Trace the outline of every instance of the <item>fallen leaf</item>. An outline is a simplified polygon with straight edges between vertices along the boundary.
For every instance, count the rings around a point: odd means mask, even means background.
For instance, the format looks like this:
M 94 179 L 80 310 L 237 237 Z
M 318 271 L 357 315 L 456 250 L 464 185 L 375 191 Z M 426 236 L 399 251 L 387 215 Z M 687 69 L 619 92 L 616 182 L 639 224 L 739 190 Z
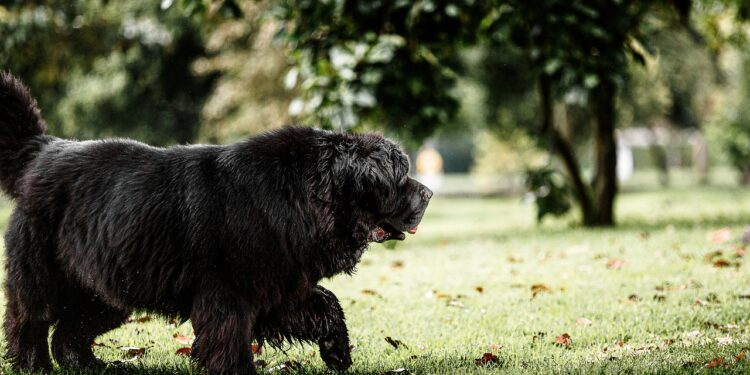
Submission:
M 666 295 L 660 294 L 656 294 L 653 296 L 653 300 L 658 302 L 662 302 L 666 301 Z
M 606 267 L 610 269 L 618 270 L 622 268 L 625 265 L 626 261 L 622 259 L 609 259 L 606 264 Z
M 732 264 L 730 262 L 724 259 L 719 259 L 713 262 L 713 267 L 716 268 L 723 268 L 728 267 Z
M 257 354 L 261 354 L 262 352 L 262 346 L 259 345 L 255 343 L 252 343 L 251 345 L 251 349 L 252 353 Z
M 555 343 L 557 346 L 561 346 L 567 348 L 569 348 L 572 342 L 571 336 L 567 333 L 563 333 L 562 335 L 556 337 Z
M 401 341 L 397 339 L 393 339 L 392 337 L 388 336 L 389 337 L 385 337 L 385 341 L 396 349 L 399 349 L 399 347 L 403 346 L 406 348 L 408 348 L 408 346 Z
M 191 348 L 189 347 L 184 347 L 177 349 L 178 350 L 174 353 L 177 355 L 184 356 L 190 356 L 191 354 Z
M 709 304 L 708 302 L 700 299 L 696 299 L 693 304 L 696 305 L 701 306 L 705 306 Z
M 636 294 L 632 294 L 628 296 L 628 301 L 634 302 L 638 302 L 640 301 L 640 297 Z
M 581 317 L 576 320 L 576 324 L 584 326 L 588 326 L 592 324 L 592 321 L 586 318 L 582 317 Z
M 177 333 L 173 333 L 173 338 L 178 342 L 184 345 L 191 345 L 194 341 L 195 337 L 193 336 L 189 336 L 181 335 Z
M 547 285 L 543 284 L 535 284 L 531 286 L 532 298 L 535 298 L 539 293 L 552 291 L 551 290 Z
M 490 363 L 497 363 L 499 359 L 497 356 L 491 353 L 488 352 L 483 354 L 481 358 L 476 358 L 475 361 L 474 359 L 475 365 L 480 366 L 486 365 Z
M 436 295 L 437 300 L 438 299 L 442 299 L 449 300 L 454 299 L 454 298 L 451 294 L 440 292 L 439 291 Z
M 710 369 L 721 367 L 727 367 L 722 365 L 724 365 L 724 358 L 718 357 L 716 357 L 710 361 L 705 365 L 704 366 L 705 368 Z
M 715 243 L 720 244 L 727 242 L 732 239 L 732 232 L 730 228 L 722 228 L 711 232 L 707 235 L 707 239 L 711 242 Z
M 381 295 L 377 291 L 370 289 L 363 289 L 361 292 L 362 294 L 374 296 L 380 297 Z
M 391 263 L 391 267 L 395 269 L 398 269 L 403 268 L 404 264 L 404 262 L 400 260 L 396 260 Z
M 734 356 L 734 360 L 737 362 L 738 362 L 744 359 L 746 354 L 745 351 L 741 351 L 738 355 Z
M 484 288 L 481 286 L 476 286 L 475 289 L 478 293 L 482 293 L 484 292 Z

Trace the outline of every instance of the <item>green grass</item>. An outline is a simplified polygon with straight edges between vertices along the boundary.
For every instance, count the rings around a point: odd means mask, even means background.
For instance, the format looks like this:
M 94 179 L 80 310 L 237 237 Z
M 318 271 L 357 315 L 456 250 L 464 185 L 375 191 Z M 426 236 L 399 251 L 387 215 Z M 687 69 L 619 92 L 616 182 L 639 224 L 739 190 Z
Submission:
M 366 253 L 355 277 L 340 276 L 323 283 L 338 295 L 347 314 L 352 342 L 356 346 L 351 374 L 377 374 L 404 367 L 412 374 L 559 373 L 750 373 L 748 358 L 736 363 L 732 357 L 750 349 L 750 300 L 740 296 L 750 295 L 750 264 L 744 258 L 736 258 L 735 240 L 750 221 L 750 190 L 727 187 L 679 187 L 666 190 L 633 189 L 618 200 L 619 228 L 588 230 L 571 225 L 571 220 L 553 220 L 539 226 L 534 223 L 534 209 L 515 198 L 481 199 L 434 199 L 418 234 L 391 250 L 376 244 Z M 96 340 L 104 345 L 94 350 L 108 362 L 126 358 L 122 346 L 147 347 L 145 356 L 135 361 L 108 369 L 106 373 L 169 374 L 201 373 L 184 358 L 173 354 L 182 345 L 172 338 L 175 333 L 190 335 L 190 324 L 176 326 L 156 317 L 148 323 L 131 323 Z M 328 374 L 313 346 L 293 346 L 284 351 L 268 349 L 256 357 L 272 367 L 290 359 L 301 364 L 300 374 Z M 707 240 L 708 234 L 725 226 L 732 231 L 732 241 L 720 244 Z M 717 268 L 704 256 L 720 250 L 723 258 L 739 266 Z M 478 367 L 474 360 L 486 352 L 497 354 L 498 363 Z M 568 332 L 573 342 L 567 348 L 555 345 L 556 337 Z M 729 367 L 709 370 L 703 366 L 720 356 Z M 549 288 L 532 298 L 532 286 L 539 283 Z M 397 349 L 385 342 L 387 336 L 406 344 Z M 576 323 L 580 317 L 591 321 L 590 325 Z M 12 373 L 5 363 L 0 368 L 6 374 Z M 9 211 L 1 210 L 0 224 Z

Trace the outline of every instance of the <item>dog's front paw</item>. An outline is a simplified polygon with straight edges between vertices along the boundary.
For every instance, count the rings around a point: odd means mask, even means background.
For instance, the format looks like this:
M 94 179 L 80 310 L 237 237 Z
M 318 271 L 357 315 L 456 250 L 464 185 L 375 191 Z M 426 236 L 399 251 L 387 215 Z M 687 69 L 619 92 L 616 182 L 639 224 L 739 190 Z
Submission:
M 348 337 L 345 333 L 343 335 L 328 337 L 319 340 L 319 344 L 321 357 L 327 366 L 332 369 L 338 371 L 345 371 L 351 366 L 352 362 Z

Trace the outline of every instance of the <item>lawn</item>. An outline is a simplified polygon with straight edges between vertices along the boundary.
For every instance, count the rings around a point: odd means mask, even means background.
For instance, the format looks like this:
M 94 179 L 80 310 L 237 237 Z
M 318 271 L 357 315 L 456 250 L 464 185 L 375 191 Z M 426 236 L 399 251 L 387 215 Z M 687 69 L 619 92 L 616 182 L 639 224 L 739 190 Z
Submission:
M 540 225 L 535 224 L 533 208 L 516 198 L 434 198 L 418 234 L 391 250 L 376 244 L 366 253 L 355 277 L 340 276 L 324 283 L 339 296 L 347 314 L 354 349 L 352 374 L 408 373 L 416 374 L 553 373 L 750 373 L 750 263 L 736 242 L 750 221 L 750 191 L 724 185 L 717 187 L 682 186 L 669 189 L 631 189 L 618 200 L 619 228 L 588 230 L 572 226 L 570 220 L 553 220 Z M 106 373 L 171 374 L 201 373 L 186 358 L 174 354 L 183 345 L 174 335 L 191 337 L 190 323 L 177 325 L 155 316 L 135 321 L 97 339 L 96 353 L 108 361 L 125 361 Z M 255 359 L 265 362 L 264 371 L 280 372 L 275 367 L 288 361 L 305 374 L 328 373 L 313 346 L 293 346 L 281 352 L 266 347 Z M 489 352 L 497 358 L 484 364 L 474 361 Z M 126 347 L 145 348 L 145 354 L 139 357 Z M 9 210 L 1 210 L 0 225 L 4 225 Z M 10 375 L 7 363 L 0 368 Z

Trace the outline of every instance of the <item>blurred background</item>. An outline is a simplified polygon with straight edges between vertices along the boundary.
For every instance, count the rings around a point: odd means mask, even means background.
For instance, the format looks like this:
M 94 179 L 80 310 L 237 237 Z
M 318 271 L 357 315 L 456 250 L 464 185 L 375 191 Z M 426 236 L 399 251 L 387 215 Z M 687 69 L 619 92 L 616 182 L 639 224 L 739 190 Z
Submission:
M 498 371 L 523 374 L 700 373 L 712 370 L 750 374 L 750 278 L 745 261 L 750 235 L 750 0 L 257 0 L 0 0 L 0 68 L 20 76 L 33 90 L 53 135 L 82 139 L 129 137 L 160 146 L 190 143 L 229 143 L 288 123 L 345 131 L 375 131 L 398 140 L 411 155 L 412 173 L 436 192 L 418 232 L 390 252 L 375 244 L 363 257 L 357 275 L 322 282 L 337 294 L 347 314 L 357 374 L 494 374 Z M 192 339 L 191 327 L 145 316 L 97 339 L 96 354 L 109 361 L 135 362 L 145 373 L 195 374 L 184 353 Z M 288 350 L 264 349 L 255 365 L 271 370 L 303 366 L 305 374 L 327 374 L 312 345 Z M 13 203 L 0 200 L 0 228 L 6 227 Z M 128 354 L 139 348 L 150 353 L 142 358 Z M 14 373 L 0 360 L 0 373 Z
M 750 180 L 750 59 L 747 53 L 749 5 L 745 0 L 601 1 L 565 0 L 534 1 L 472 0 L 368 1 L 108 0 L 3 1 L 0 7 L 0 67 L 21 77 L 38 97 L 52 134 L 72 138 L 129 137 L 159 145 L 205 142 L 227 143 L 290 123 L 341 130 L 379 131 L 402 142 L 412 156 L 413 172 L 441 195 L 468 197 L 514 195 L 535 207 L 538 219 L 572 213 L 575 220 L 590 226 L 614 224 L 616 196 L 621 192 L 684 185 L 748 185 Z

